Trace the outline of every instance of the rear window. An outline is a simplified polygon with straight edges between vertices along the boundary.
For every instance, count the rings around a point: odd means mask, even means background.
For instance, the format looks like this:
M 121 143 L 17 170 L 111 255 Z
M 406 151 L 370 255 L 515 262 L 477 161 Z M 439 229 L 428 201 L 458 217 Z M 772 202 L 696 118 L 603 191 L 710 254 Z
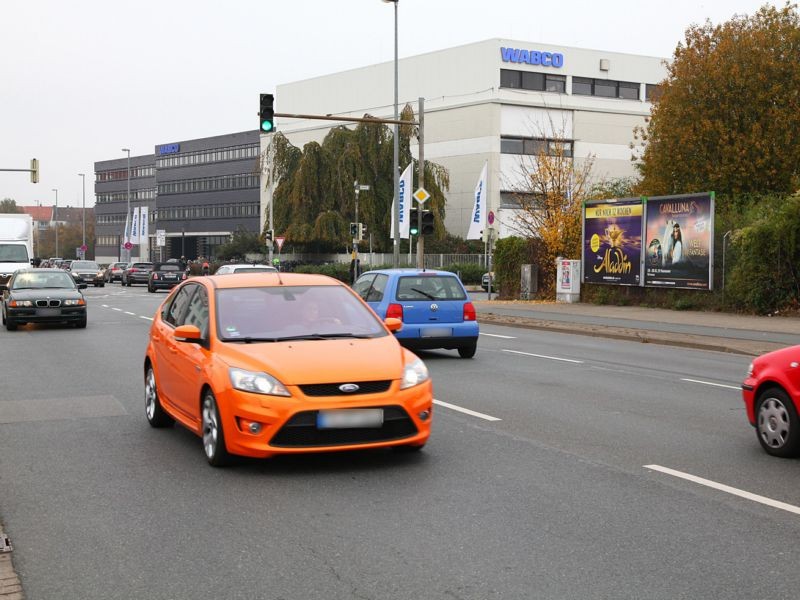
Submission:
M 396 300 L 466 300 L 466 295 L 460 281 L 454 276 L 424 275 L 417 276 L 404 276 L 399 278 L 396 296 Z
M 133 263 L 132 267 L 140 269 L 148 269 L 153 267 L 152 263 Z
M 170 263 L 168 264 L 163 264 L 158 266 L 158 270 L 163 271 L 179 271 L 181 270 L 178 264 Z

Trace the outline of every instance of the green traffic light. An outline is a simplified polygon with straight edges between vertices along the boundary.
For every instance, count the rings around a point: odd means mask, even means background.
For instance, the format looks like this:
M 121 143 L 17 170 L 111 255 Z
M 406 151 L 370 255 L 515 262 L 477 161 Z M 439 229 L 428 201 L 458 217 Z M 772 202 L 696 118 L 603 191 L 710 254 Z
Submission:
M 261 130 L 264 131 L 271 131 L 273 127 L 273 123 L 271 121 L 265 120 L 261 122 Z
M 410 233 L 414 235 L 417 235 L 418 231 L 418 228 L 414 227 L 410 228 Z

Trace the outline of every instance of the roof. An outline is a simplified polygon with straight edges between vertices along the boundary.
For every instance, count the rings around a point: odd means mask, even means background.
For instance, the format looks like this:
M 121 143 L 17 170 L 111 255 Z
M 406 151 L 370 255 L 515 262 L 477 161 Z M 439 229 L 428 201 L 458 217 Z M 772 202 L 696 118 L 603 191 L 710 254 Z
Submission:
M 52 212 L 53 208 L 48 206 L 18 206 L 25 213 L 30 215 L 34 221 L 41 222 L 48 222 L 52 220 Z
M 258 273 L 239 273 L 204 277 L 203 279 L 210 281 L 215 288 L 224 289 L 249 287 L 284 286 L 333 286 L 344 285 L 343 283 L 331 277 L 325 275 L 294 273 L 274 273 L 275 277 L 271 277 L 272 272 L 260 272 Z

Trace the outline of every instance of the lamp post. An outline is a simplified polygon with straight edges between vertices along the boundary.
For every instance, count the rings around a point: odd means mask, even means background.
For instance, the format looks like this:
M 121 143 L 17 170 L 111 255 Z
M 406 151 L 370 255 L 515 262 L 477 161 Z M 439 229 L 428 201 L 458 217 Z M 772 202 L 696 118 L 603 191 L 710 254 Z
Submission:
M 127 199 L 127 203 L 125 224 L 125 230 L 123 235 L 124 243 L 128 243 L 128 220 L 130 216 L 130 149 L 124 148 L 121 150 L 127 153 L 127 191 L 126 195 Z M 131 250 L 126 247 L 126 262 L 131 263 Z
M 58 196 L 58 188 L 54 188 L 51 190 L 55 192 L 55 205 L 54 209 L 53 218 L 55 229 L 55 256 L 59 258 L 59 249 L 58 226 L 57 216 Z
M 79 172 L 78 176 L 82 178 L 82 246 L 81 250 L 82 254 L 84 254 L 83 258 L 85 258 L 85 252 L 83 249 L 86 245 L 86 231 L 85 208 L 85 174 Z
M 400 236 L 398 208 L 399 204 L 399 127 L 395 121 L 393 133 L 394 140 L 393 149 L 393 198 L 392 202 L 393 228 L 393 265 L 395 268 L 399 267 L 399 240 Z M 398 107 L 398 4 L 399 0 L 382 0 L 383 2 L 394 4 L 394 119 L 396 122 L 399 118 Z

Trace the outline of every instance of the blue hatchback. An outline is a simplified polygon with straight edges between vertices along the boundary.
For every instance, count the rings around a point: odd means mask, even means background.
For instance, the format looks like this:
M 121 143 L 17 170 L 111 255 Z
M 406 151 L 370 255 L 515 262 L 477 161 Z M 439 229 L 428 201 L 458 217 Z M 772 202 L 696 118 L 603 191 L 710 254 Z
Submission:
M 474 308 L 462 283 L 455 274 L 443 271 L 408 269 L 386 269 L 365 272 L 353 285 L 353 289 L 373 308 L 380 318 L 394 317 L 402 320 L 403 328 L 395 334 L 400 344 L 410 349 L 457 349 L 462 358 L 472 358 L 476 352 L 479 329 Z

